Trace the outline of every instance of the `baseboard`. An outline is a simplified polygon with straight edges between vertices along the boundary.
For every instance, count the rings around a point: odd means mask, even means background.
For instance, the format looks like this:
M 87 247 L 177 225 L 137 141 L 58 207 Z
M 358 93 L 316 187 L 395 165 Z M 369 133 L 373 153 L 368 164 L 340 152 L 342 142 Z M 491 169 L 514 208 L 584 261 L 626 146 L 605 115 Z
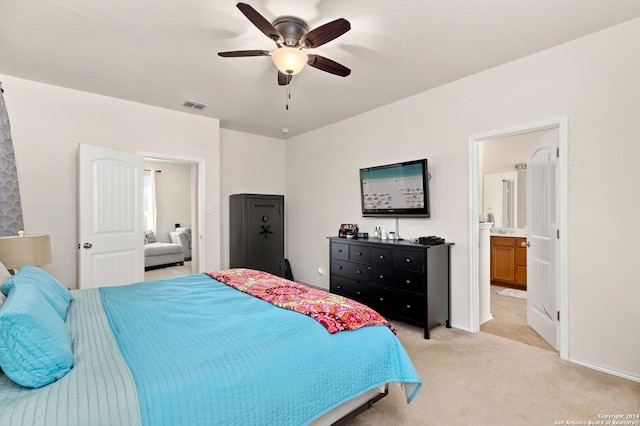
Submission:
M 451 322 L 451 328 L 460 330 L 471 333 L 471 331 L 467 324 L 467 326 L 465 326 Z
M 320 290 L 327 291 L 329 291 L 329 289 L 320 287 L 320 286 L 308 283 L 300 280 L 294 280 L 296 279 L 292 280 L 300 284 L 313 288 Z
M 640 376 L 621 371 L 590 362 L 578 359 L 574 357 L 569 357 L 568 360 L 569 362 L 589 368 L 595 370 L 608 374 L 619 377 L 636 382 L 640 383 Z
M 490 312 L 487 316 L 481 319 L 480 320 L 480 325 L 481 325 L 493 319 L 494 318 Z

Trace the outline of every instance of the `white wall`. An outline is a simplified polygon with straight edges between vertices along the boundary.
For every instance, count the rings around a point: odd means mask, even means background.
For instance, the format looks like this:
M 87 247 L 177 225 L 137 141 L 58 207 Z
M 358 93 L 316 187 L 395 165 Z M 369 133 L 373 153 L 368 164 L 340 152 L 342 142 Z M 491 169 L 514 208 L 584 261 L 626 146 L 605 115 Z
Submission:
M 359 223 L 362 230 L 371 231 L 377 224 L 393 230 L 393 220 L 362 218 L 359 203 L 358 168 L 384 163 L 428 157 L 432 179 L 430 183 L 432 219 L 400 219 L 400 235 L 404 238 L 436 233 L 455 243 L 452 249 L 452 325 L 464 329 L 469 327 L 468 260 L 468 139 L 470 135 L 567 116 L 569 123 L 569 162 L 569 229 L 560 231 L 569 241 L 569 311 L 562 316 L 569 321 L 569 359 L 640 380 L 640 310 L 637 305 L 640 298 L 638 250 L 640 235 L 636 214 L 640 207 L 640 144 L 637 139 L 640 132 L 640 61 L 637 50 L 640 37 L 640 18 L 612 28 L 406 99 L 289 140 L 286 145 L 286 194 L 289 212 L 288 219 L 288 256 L 294 265 L 297 280 L 329 288 L 328 275 L 318 276 L 317 269 L 329 270 L 328 236 L 336 235 L 339 223 Z
M 223 129 L 221 129 L 220 141 L 222 162 L 221 163 L 221 262 L 222 268 L 229 268 L 229 196 L 238 193 L 273 194 L 280 195 L 285 194 L 285 144 L 282 140 Z M 285 220 L 291 211 L 288 207 L 288 200 L 285 196 Z
M 175 230 L 175 224 L 179 222 L 182 227 L 192 227 L 191 220 L 192 196 L 191 179 L 191 165 L 189 164 L 161 161 L 157 161 L 145 160 L 145 169 L 149 169 L 160 170 L 160 173 L 155 173 L 156 182 L 156 204 L 157 216 L 155 233 L 158 241 L 165 242 L 171 242 L 168 233 Z
M 206 240 L 206 270 L 219 269 L 220 255 L 219 124 L 218 120 L 40 83 L 2 75 L 4 95 L 10 120 L 17 163 L 25 227 L 27 233 L 47 233 L 51 235 L 53 263 L 44 268 L 71 288 L 77 288 L 77 198 L 77 152 L 79 143 L 97 145 L 130 152 L 139 151 L 205 159 L 206 175 L 206 204 L 213 206 L 213 213 L 205 218 Z

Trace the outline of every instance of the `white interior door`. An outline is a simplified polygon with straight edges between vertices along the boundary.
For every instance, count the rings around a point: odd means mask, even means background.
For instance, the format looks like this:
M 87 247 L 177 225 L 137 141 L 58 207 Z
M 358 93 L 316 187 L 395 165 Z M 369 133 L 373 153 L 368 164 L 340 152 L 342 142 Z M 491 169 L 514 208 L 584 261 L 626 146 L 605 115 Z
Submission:
M 558 296 L 557 261 L 558 241 L 557 237 L 556 182 L 558 135 L 558 129 L 551 129 L 544 133 L 530 145 L 528 152 L 527 214 L 528 218 L 527 233 L 527 323 L 554 348 L 558 348 L 557 338 L 558 334 L 557 304 Z
M 143 180 L 144 161 L 142 157 L 136 154 L 83 144 L 79 144 L 79 197 L 78 204 L 79 232 L 78 256 L 79 274 L 79 288 L 91 288 L 127 284 L 144 280 L 144 242 L 142 222 Z

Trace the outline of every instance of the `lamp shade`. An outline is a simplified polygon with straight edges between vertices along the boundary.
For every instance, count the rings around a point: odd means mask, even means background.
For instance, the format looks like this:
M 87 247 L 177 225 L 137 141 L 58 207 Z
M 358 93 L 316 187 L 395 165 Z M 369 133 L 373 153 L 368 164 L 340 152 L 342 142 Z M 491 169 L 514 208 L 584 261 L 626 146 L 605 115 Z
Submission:
M 272 51 L 271 57 L 279 71 L 288 75 L 293 75 L 298 73 L 303 69 L 306 64 L 308 59 L 306 54 L 299 49 L 288 47 L 282 47 Z
M 0 237 L 0 261 L 4 264 L 7 269 L 19 269 L 25 264 L 29 264 L 33 266 L 40 266 L 51 263 L 52 259 L 50 239 L 50 235 L 26 235 L 24 236 L 18 236 Z

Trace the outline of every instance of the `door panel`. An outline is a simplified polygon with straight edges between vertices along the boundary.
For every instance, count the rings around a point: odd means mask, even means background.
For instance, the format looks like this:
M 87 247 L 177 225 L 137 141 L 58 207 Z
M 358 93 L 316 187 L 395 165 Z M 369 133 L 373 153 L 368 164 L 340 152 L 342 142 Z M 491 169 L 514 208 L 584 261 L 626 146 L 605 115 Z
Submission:
M 125 284 L 143 281 L 144 257 L 142 216 L 143 159 L 135 154 L 88 145 L 79 144 L 79 246 L 79 288 L 88 288 Z
M 553 129 L 546 132 L 529 147 L 528 164 L 527 206 L 528 224 L 528 239 L 529 247 L 527 251 L 527 323 L 552 346 L 557 349 L 557 296 L 556 257 L 558 241 L 556 235 L 556 177 L 557 159 L 556 152 L 558 145 L 558 129 Z
M 252 268 L 272 273 L 280 276 L 284 276 L 284 206 L 282 198 L 261 198 L 257 196 L 246 199 L 247 204 L 247 225 L 249 241 L 247 245 L 248 257 Z

